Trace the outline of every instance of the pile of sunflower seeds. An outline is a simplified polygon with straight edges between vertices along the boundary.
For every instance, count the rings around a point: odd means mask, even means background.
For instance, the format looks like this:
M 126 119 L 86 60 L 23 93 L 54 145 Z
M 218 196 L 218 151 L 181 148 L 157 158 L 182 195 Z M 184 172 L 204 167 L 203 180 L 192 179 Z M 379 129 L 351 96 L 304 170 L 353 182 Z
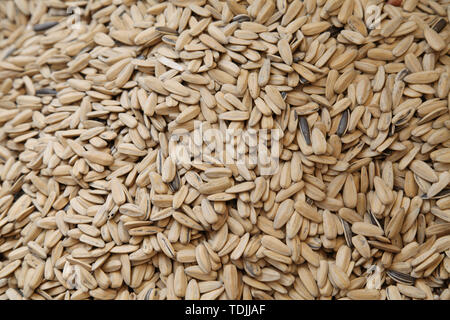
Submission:
M 404 0 L 400 3 L 380 0 L 145 0 L 3 0 L 0 9 L 0 299 L 146 299 L 450 299 L 450 81 L 450 0 Z M 267 130 L 266 143 L 277 155 L 251 162 L 252 141 L 247 141 L 239 154 L 222 157 L 218 152 L 225 144 L 235 146 L 235 139 L 193 139 L 204 159 L 200 162 L 179 161 L 173 154 L 178 145 L 171 137 L 181 132 L 194 133 L 198 125 L 217 133 L 238 133 Z M 273 163 L 275 171 L 263 173 Z M 278 144 L 272 139 L 279 132 Z

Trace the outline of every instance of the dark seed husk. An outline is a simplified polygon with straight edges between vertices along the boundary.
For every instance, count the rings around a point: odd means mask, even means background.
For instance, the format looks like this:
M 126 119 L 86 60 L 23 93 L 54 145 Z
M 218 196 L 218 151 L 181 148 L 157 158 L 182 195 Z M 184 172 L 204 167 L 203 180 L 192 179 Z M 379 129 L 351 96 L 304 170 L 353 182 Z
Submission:
M 169 188 L 170 188 L 172 192 L 175 192 L 179 190 L 180 186 L 180 180 L 179 173 L 177 172 L 174 178 L 169 184 Z
M 16 192 L 13 194 L 14 200 L 15 201 L 21 197 L 23 194 L 24 196 L 24 192 L 22 191 L 18 191 L 20 192 Z
M 370 210 L 367 212 L 369 213 L 369 217 L 371 221 L 371 223 L 377 226 L 381 229 L 384 229 L 381 226 L 381 225 L 378 220 Z
M 165 35 L 160 39 L 164 42 L 169 44 L 173 44 L 173 45 L 177 42 L 173 39 L 171 39 L 173 38 L 167 35 Z
M 415 111 L 412 107 L 411 110 L 403 117 L 396 122 L 395 125 L 395 126 L 399 127 L 398 126 L 404 125 L 411 119 L 415 112 Z
M 309 128 L 307 121 L 305 117 L 300 117 L 299 120 L 299 126 L 305 140 L 308 145 L 311 145 L 310 133 Z
M 415 279 L 411 276 L 407 274 L 392 270 L 387 270 L 387 275 L 395 281 L 401 283 L 411 285 L 413 285 L 415 281 Z
M 352 238 L 353 234 L 352 233 L 351 228 L 347 221 L 343 220 L 340 216 L 339 219 L 340 220 L 343 227 L 345 240 L 346 240 L 346 243 L 349 248 L 353 248 Z
M 446 189 L 442 190 L 437 194 L 432 198 L 434 199 L 440 199 L 445 197 L 449 195 L 450 195 L 450 189 Z
M 396 81 L 402 81 L 409 73 L 410 75 L 410 73 L 409 69 L 405 68 L 403 69 L 396 75 L 395 80 Z
M 36 95 L 56 95 L 57 93 L 57 91 L 53 89 L 47 88 L 42 88 L 44 89 L 40 89 L 36 90 Z
M 395 129 L 394 133 L 395 131 L 395 133 L 400 131 L 404 129 L 408 126 L 407 124 L 404 124 L 400 125 L 394 125 Z
M 232 20 L 232 22 L 242 22 L 251 21 L 251 19 L 248 15 L 244 14 L 239 14 L 241 15 L 236 15 Z
M 162 167 L 163 165 L 162 166 L 163 157 L 162 152 L 163 151 L 159 150 L 157 156 L 157 167 L 156 169 L 158 174 L 162 174 Z
M 163 26 L 159 26 L 155 28 L 157 31 L 163 34 L 167 34 L 178 35 L 178 32 L 176 30 Z
M 37 24 L 33 26 L 33 30 L 36 32 L 43 31 L 47 30 L 57 25 L 60 22 L 53 21 L 49 21 L 51 22 L 46 22 L 41 24 Z
M 388 136 L 390 137 L 394 135 L 396 131 L 396 127 L 395 125 L 391 123 L 389 127 Z
M 435 195 L 435 196 L 428 198 L 426 194 L 424 194 L 420 197 L 423 199 L 440 199 L 445 197 L 449 195 L 450 195 L 450 189 L 444 189 Z
M 389 149 L 385 149 L 387 150 L 384 150 L 382 154 L 387 157 L 388 156 L 392 154 L 393 152 L 393 151 Z
M 328 30 L 329 33 L 330 31 L 330 35 L 331 37 L 335 37 L 345 28 L 340 27 L 337 27 L 333 25 L 334 26 L 331 26 Z
M 11 48 L 7 50 L 3 58 L 4 59 L 8 58 L 13 52 L 14 54 L 15 49 L 16 50 L 15 46 L 12 46 Z
M 447 21 L 445 19 L 441 18 L 434 23 L 433 23 L 432 27 L 435 31 L 439 33 L 440 32 L 444 29 L 447 24 Z
M 309 82 L 309 81 L 301 76 L 300 75 L 300 80 L 299 78 L 300 83 L 304 85 L 304 84 L 308 84 Z
M 321 247 L 321 242 L 320 238 L 316 236 L 314 239 L 315 239 L 319 242 L 312 241 L 311 243 L 308 243 L 308 246 L 312 248 L 314 250 L 319 250 Z
M 346 133 L 348 127 L 349 109 L 346 109 L 343 113 L 339 123 L 338 128 L 336 134 L 340 137 Z
M 248 261 L 244 261 L 244 262 L 243 266 L 245 271 L 253 277 L 257 277 L 258 275 L 254 273 L 253 265 L 249 262 Z

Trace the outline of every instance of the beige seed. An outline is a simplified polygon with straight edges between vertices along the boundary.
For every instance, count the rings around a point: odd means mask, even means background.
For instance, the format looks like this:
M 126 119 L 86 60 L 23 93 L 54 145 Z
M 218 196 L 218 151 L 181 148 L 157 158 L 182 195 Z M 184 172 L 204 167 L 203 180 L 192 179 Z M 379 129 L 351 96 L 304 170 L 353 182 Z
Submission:
M 350 299 L 355 300 L 379 300 L 381 296 L 380 292 L 378 290 L 374 289 L 355 289 L 357 290 L 352 290 L 347 293 L 347 295 Z
M 283 60 L 287 65 L 291 65 L 293 61 L 293 59 L 291 49 L 287 40 L 285 39 L 280 39 L 277 44 L 280 55 Z
M 294 204 L 293 200 L 289 199 L 287 199 L 280 203 L 276 215 L 274 219 L 273 228 L 277 229 L 281 228 L 290 218 L 293 212 L 294 208 Z
M 238 288 L 238 273 L 235 265 L 229 264 L 228 264 L 224 266 L 224 272 L 223 276 L 224 280 L 224 284 L 225 290 L 229 299 L 233 300 L 238 298 L 239 293 Z
M 419 160 L 416 160 L 412 161 L 409 167 L 413 172 L 424 179 L 433 183 L 438 182 L 438 177 L 434 171 L 430 168 L 428 164 L 427 164 L 423 161 Z
M 352 228 L 351 228 L 354 233 L 365 236 L 382 236 L 384 232 L 378 227 L 374 225 L 368 223 L 362 222 L 357 222 L 353 223 Z
M 350 285 L 350 281 L 348 277 L 345 272 L 340 269 L 336 264 L 332 263 L 330 263 L 329 268 L 329 276 L 332 281 L 337 288 L 342 289 L 347 289 Z
M 419 72 L 415 72 L 408 75 L 404 78 L 404 81 L 408 83 L 420 84 L 424 84 L 431 83 L 439 79 L 439 73 L 435 71 L 417 71 Z

